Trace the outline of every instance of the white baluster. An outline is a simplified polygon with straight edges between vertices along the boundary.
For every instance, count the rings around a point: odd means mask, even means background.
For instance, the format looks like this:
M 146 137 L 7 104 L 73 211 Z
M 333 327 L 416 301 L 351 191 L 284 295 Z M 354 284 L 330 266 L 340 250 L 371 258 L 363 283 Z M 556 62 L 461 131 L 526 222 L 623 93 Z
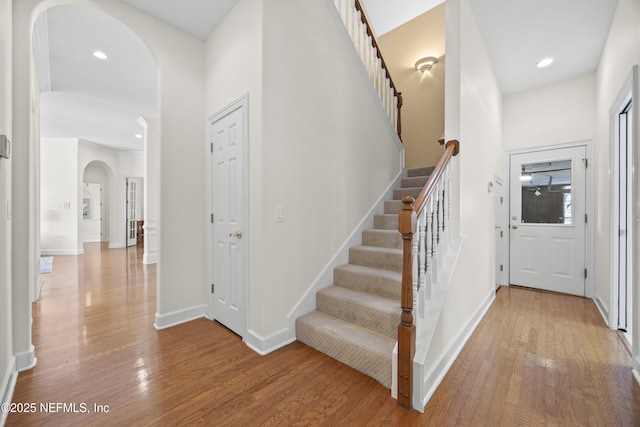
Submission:
M 412 279 L 413 297 L 413 301 L 414 313 L 418 300 L 418 285 L 419 267 L 418 269 L 419 261 L 418 259 L 419 255 L 419 233 L 415 233 L 413 237 L 412 242 Z

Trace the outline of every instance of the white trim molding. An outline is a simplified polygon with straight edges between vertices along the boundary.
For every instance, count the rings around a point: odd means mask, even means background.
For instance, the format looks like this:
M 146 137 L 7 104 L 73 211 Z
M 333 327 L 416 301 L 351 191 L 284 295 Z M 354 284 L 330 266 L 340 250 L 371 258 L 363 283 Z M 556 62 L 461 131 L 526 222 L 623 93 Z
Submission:
M 37 359 L 35 355 L 35 347 L 31 344 L 28 351 L 17 353 L 15 355 L 15 360 L 16 368 L 18 372 L 22 372 L 31 369 L 37 365 Z
M 254 351 L 263 356 L 281 348 L 296 341 L 295 337 L 291 338 L 289 335 L 289 329 L 283 329 L 268 337 L 264 337 L 252 330 L 248 330 L 246 335 L 245 344 Z
M 16 362 L 15 357 L 11 357 L 6 371 L 2 379 L 2 382 L 0 386 L 0 398 L 1 396 L 0 404 L 10 404 L 12 401 L 13 394 L 17 380 L 18 375 L 18 371 L 16 368 Z M 0 426 L 4 426 L 9 412 L 0 410 Z
M 161 330 L 194 320 L 200 318 L 205 317 L 207 308 L 205 304 L 164 314 L 160 314 L 156 313 L 154 326 L 156 330 Z
M 143 226 L 144 232 L 144 245 L 143 264 L 156 264 L 158 257 L 158 221 L 154 220 L 147 220 Z

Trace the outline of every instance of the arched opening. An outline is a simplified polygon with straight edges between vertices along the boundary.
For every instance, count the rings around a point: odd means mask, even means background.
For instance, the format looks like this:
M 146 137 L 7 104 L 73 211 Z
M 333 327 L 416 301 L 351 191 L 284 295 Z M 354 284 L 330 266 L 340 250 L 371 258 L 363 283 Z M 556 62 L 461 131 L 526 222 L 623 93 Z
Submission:
M 112 252 L 109 263 L 118 262 L 127 272 L 133 265 L 142 263 L 142 254 L 124 252 L 127 245 L 126 182 L 129 176 L 141 177 L 141 182 L 148 182 L 146 174 L 150 141 L 146 131 L 138 122 L 141 116 L 155 121 L 158 116 L 157 87 L 157 67 L 149 50 L 139 37 L 120 21 L 98 9 L 70 3 L 50 7 L 36 17 L 33 33 L 34 71 L 31 96 L 36 118 L 30 129 L 36 155 L 35 171 L 40 203 L 35 205 L 37 253 L 76 256 L 79 272 L 83 256 L 94 272 L 106 265 L 100 253 Z M 77 304 L 81 315 L 96 306 L 101 300 L 95 289 L 83 291 L 84 304 Z M 59 188 L 60 178 L 64 178 L 65 188 Z M 155 268 L 150 282 L 155 286 Z M 62 218 L 69 222 L 60 228 Z M 97 53 L 98 49 L 105 54 L 107 59 Z M 62 237 L 66 246 L 59 247 Z M 43 292 L 43 305 L 47 294 Z M 160 191 L 154 183 L 154 191 Z M 141 210 L 149 210 L 144 204 Z

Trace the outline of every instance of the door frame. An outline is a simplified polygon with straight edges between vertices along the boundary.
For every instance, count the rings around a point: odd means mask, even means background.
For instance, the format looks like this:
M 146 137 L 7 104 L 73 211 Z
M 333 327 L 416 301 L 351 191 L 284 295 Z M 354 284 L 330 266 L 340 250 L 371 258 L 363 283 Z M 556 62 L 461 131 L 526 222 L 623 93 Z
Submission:
M 615 193 L 617 189 L 614 179 L 613 172 L 617 170 L 615 166 L 616 159 L 614 155 L 617 151 L 616 123 L 621 110 L 630 98 L 633 103 L 631 146 L 632 144 L 632 161 L 634 170 L 638 170 L 640 153 L 638 147 L 639 118 L 638 93 L 638 66 L 634 65 L 611 106 L 609 114 L 610 142 L 610 164 L 612 175 L 610 182 L 610 265 L 610 294 L 609 327 L 615 330 L 618 324 L 618 291 L 617 276 L 614 266 L 618 266 L 617 245 L 617 219 L 619 212 L 619 206 L 616 199 Z M 636 173 L 632 175 L 632 198 L 630 202 L 632 207 L 632 221 L 636 220 L 631 232 L 632 257 L 638 258 L 639 250 L 639 244 L 638 240 L 640 235 L 637 219 L 640 214 L 638 204 L 639 202 L 637 192 L 640 187 L 640 174 Z M 639 315 L 638 310 L 638 276 L 640 272 L 640 266 L 633 269 L 631 281 L 632 295 L 632 315 L 630 320 L 632 327 L 632 348 L 637 349 L 639 345 L 640 333 L 637 320 Z M 638 353 L 634 350 L 633 355 Z
M 585 266 L 595 266 L 595 252 L 594 248 L 595 236 L 595 229 L 594 225 L 595 221 L 595 169 L 593 140 L 583 140 L 573 142 L 510 150 L 506 150 L 504 156 L 504 176 L 510 176 L 511 155 L 533 153 L 543 151 L 577 147 L 585 147 L 586 158 L 588 163 L 586 170 L 585 184 L 586 202 L 585 211 L 588 218 L 585 229 Z M 595 284 L 593 267 L 588 267 L 588 273 L 585 282 L 585 297 L 594 299 L 594 288 Z M 507 251 L 505 255 L 507 281 L 510 286 L 510 276 L 511 244 L 510 239 L 506 239 Z M 507 202 L 510 207 L 511 183 L 508 179 L 505 191 Z M 505 209 L 503 221 L 508 223 L 509 219 L 510 209 Z
M 139 197 L 139 192 L 138 184 L 142 184 L 140 187 L 144 185 L 144 177 L 126 176 L 125 179 L 125 234 L 124 248 L 129 247 L 136 245 L 129 245 L 129 224 L 130 226 L 129 219 L 129 185 L 130 181 L 135 182 L 136 184 L 136 210 L 135 208 L 136 215 L 139 211 L 139 205 L 143 202 Z M 137 231 L 136 233 L 136 242 L 137 240 Z
M 205 164 L 206 176 L 205 189 L 206 193 L 205 198 L 208 202 L 205 207 L 205 229 L 210 230 L 207 234 L 207 260 L 206 265 L 208 270 L 206 275 L 207 279 L 205 290 L 207 297 L 207 319 L 215 320 L 213 297 L 211 290 L 213 283 L 213 275 L 215 267 L 213 263 L 214 238 L 213 234 L 214 226 L 212 219 L 214 213 L 212 183 L 213 174 L 212 163 L 213 158 L 211 129 L 212 125 L 232 112 L 238 109 L 242 109 L 242 128 L 243 132 L 242 147 L 242 202 L 243 208 L 242 217 L 244 234 L 246 238 L 245 243 L 241 249 L 242 256 L 244 260 L 243 275 L 246 279 L 243 291 L 245 297 L 244 306 L 245 311 L 244 328 L 242 339 L 246 340 L 249 327 L 249 307 L 250 259 L 250 251 L 249 251 L 251 232 L 249 221 L 249 170 L 248 166 L 249 144 L 249 116 L 248 111 L 250 94 L 246 93 L 230 103 L 217 112 L 208 117 L 208 137 L 205 146 Z
M 509 212 L 507 208 L 508 206 L 509 198 L 505 193 L 504 179 L 496 174 L 494 174 L 494 184 L 491 189 L 494 193 L 494 219 L 495 227 L 501 227 L 499 228 L 503 233 L 500 249 L 496 240 L 495 254 L 495 271 L 496 276 L 494 281 L 496 289 L 502 286 L 508 286 L 509 268 L 508 263 L 509 259 L 508 232 L 505 237 L 504 233 L 509 231 L 507 221 Z M 500 262 L 502 265 L 502 271 L 498 274 Z M 498 259 L 499 249 L 501 252 L 501 259 Z M 498 202 L 500 196 L 502 200 Z

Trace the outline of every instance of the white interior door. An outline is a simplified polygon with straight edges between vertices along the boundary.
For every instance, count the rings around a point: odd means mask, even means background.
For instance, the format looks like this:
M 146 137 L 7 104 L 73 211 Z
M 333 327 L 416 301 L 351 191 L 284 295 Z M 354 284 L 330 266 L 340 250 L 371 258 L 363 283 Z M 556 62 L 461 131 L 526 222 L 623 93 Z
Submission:
M 244 158 L 246 139 L 244 128 L 244 103 L 213 119 L 211 126 L 212 150 L 212 195 L 213 215 L 212 262 L 213 290 L 212 297 L 213 317 L 218 321 L 242 337 L 244 337 L 246 328 L 246 242 L 244 218 L 245 213 Z
M 128 178 L 127 177 L 126 182 L 127 193 L 126 204 L 127 219 L 126 217 L 127 227 L 127 246 L 132 246 L 137 244 L 137 220 L 136 211 L 137 213 L 138 184 L 136 180 Z
M 586 146 L 531 152 L 511 155 L 510 168 L 510 284 L 585 296 L 585 260 L 586 202 Z

